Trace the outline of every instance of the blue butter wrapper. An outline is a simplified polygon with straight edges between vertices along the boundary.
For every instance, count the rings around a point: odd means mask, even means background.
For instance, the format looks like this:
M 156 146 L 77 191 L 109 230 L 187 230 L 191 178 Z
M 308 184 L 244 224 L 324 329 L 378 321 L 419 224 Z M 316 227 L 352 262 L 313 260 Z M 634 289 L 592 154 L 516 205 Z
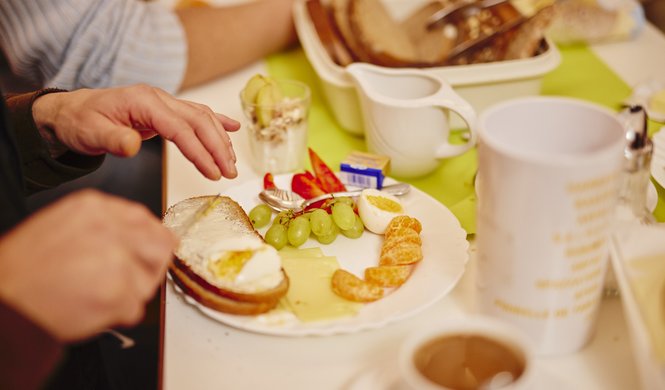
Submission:
M 389 157 L 362 152 L 357 151 L 353 151 L 340 163 L 340 178 L 345 185 L 367 188 L 371 188 L 382 189 L 384 178 L 389 174 L 390 161 Z

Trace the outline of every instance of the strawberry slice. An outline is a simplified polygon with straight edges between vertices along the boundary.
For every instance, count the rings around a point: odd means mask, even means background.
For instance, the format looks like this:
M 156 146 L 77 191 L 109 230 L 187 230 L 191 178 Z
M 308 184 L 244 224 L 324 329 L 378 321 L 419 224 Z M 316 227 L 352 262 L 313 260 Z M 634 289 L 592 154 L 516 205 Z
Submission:
M 328 193 L 346 191 L 346 187 L 344 185 L 329 167 L 310 147 L 309 152 L 310 162 L 315 175 L 319 182 L 322 190 Z
M 325 191 L 322 190 L 312 178 L 305 173 L 297 173 L 293 175 L 291 185 L 292 190 L 301 196 L 306 199 L 313 198 L 325 194 Z
M 274 182 L 274 179 L 272 174 L 268 172 L 264 175 L 263 182 L 263 188 L 266 190 L 272 189 L 276 189 L 277 188 Z
M 318 187 L 322 189 L 322 186 L 320 180 L 313 174 L 309 170 L 305 170 L 304 174 L 310 179 L 315 182 L 315 183 Z

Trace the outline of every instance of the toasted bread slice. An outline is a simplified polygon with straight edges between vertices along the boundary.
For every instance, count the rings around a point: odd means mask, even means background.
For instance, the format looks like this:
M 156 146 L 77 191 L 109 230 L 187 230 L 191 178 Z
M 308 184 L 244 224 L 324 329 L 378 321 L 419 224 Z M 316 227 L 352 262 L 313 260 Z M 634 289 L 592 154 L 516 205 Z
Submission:
M 374 64 L 393 67 L 417 66 L 421 64 L 416 47 L 400 24 L 393 18 L 380 0 L 350 0 L 348 7 L 349 23 L 352 31 L 362 49 L 371 59 Z
M 535 15 L 520 26 L 515 35 L 508 45 L 504 59 L 505 60 L 528 58 L 537 54 L 542 44 L 545 37 L 545 32 L 553 20 L 555 13 L 554 7 L 550 6 L 542 9 Z
M 318 36 L 328 54 L 338 65 L 345 66 L 353 62 L 352 54 L 345 44 L 345 41 L 340 32 L 333 23 L 332 17 L 325 6 L 318 0 L 308 0 L 306 3 L 307 9 Z
M 190 223 L 195 215 L 200 215 L 193 225 L 181 233 L 181 241 L 169 270 L 174 282 L 186 293 L 202 304 L 216 310 L 228 313 L 247 315 L 263 313 L 275 307 L 288 290 L 289 281 L 281 266 L 278 254 L 271 247 L 267 247 L 259 233 L 254 229 L 248 217 L 240 205 L 228 197 L 203 196 L 184 200 L 172 206 L 164 215 L 163 222 L 166 226 L 176 231 L 183 230 L 182 226 Z M 255 272 L 242 280 L 238 277 L 251 261 Z M 226 273 L 231 271 L 231 277 L 228 273 L 221 274 L 217 271 L 221 263 Z M 232 255 L 242 254 L 240 264 L 235 260 Z
M 401 22 L 401 28 L 405 31 L 409 38 L 415 45 L 419 60 L 425 63 L 432 64 L 440 64 L 444 62 L 457 39 L 455 27 L 451 30 L 448 26 L 442 24 L 431 29 L 427 28 L 428 23 L 434 14 L 452 3 L 451 1 L 445 0 L 438 0 L 427 3 L 410 14 L 405 20 Z
M 371 59 L 364 50 L 354 35 L 351 28 L 349 20 L 349 4 L 350 0 L 332 0 L 329 7 L 332 15 L 332 20 L 334 21 L 334 25 L 342 38 L 346 46 L 352 54 L 355 59 L 364 62 L 370 62 Z

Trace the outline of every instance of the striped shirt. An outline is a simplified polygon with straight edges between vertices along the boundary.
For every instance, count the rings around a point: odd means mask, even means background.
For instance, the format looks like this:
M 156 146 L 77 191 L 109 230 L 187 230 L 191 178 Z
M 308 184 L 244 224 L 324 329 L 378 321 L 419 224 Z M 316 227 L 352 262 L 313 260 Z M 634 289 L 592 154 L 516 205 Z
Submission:
M 0 45 L 13 73 L 43 86 L 67 89 L 106 87 L 145 83 L 162 88 L 171 93 L 178 89 L 184 76 L 187 58 L 185 33 L 176 15 L 161 4 L 130 0 L 0 0 Z

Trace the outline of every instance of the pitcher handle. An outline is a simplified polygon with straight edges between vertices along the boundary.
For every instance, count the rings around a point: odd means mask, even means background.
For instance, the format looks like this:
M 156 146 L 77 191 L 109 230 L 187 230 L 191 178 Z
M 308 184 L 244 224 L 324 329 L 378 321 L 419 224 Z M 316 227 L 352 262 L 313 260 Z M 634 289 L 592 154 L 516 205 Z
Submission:
M 450 157 L 459 155 L 465 152 L 471 148 L 476 144 L 477 136 L 477 117 L 475 111 L 472 106 L 452 89 L 446 82 L 442 82 L 441 87 L 438 92 L 431 97 L 434 101 L 434 105 L 454 112 L 458 114 L 468 126 L 469 137 L 466 143 L 462 144 L 452 144 L 445 142 L 437 147 L 435 155 L 438 159 Z

